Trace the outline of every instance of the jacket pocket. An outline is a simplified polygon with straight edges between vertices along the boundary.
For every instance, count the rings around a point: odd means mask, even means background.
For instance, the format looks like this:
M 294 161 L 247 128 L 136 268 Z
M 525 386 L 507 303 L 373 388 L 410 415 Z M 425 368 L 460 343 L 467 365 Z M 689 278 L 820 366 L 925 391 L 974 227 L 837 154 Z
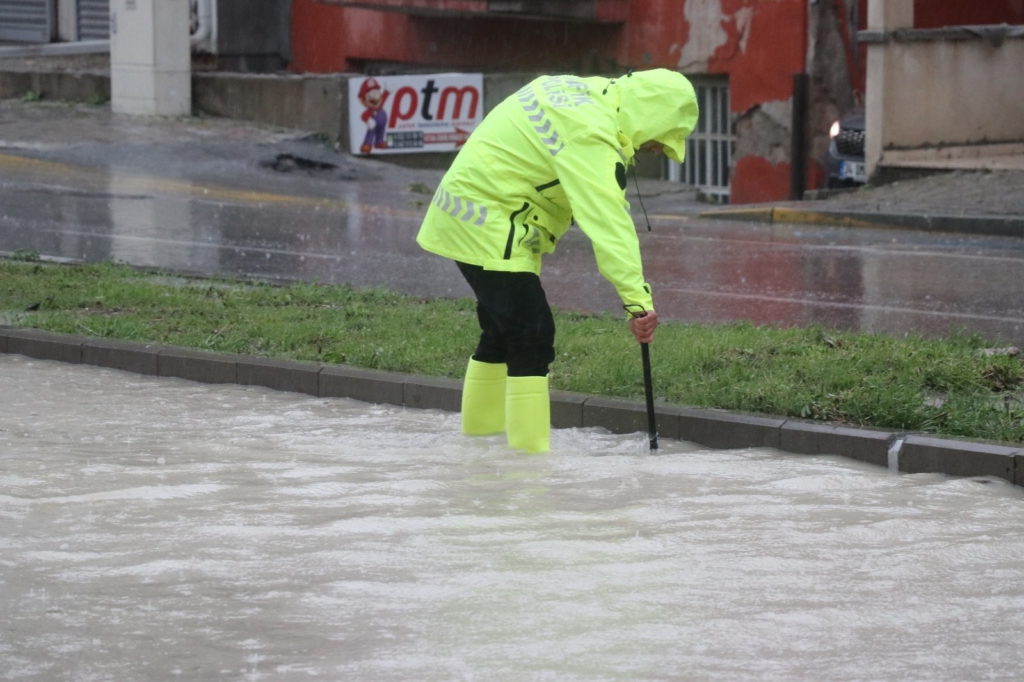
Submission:
M 528 223 L 535 229 L 537 241 L 534 253 L 553 253 L 558 241 L 569 228 L 570 222 L 568 218 L 560 218 L 544 211 L 537 207 L 529 213 Z
M 508 236 L 503 256 L 503 260 L 509 260 L 512 256 L 513 247 L 516 243 L 528 236 L 529 230 L 526 224 L 526 216 L 531 206 L 529 202 L 524 202 L 522 207 L 518 210 L 511 213 L 509 218 L 510 224 Z

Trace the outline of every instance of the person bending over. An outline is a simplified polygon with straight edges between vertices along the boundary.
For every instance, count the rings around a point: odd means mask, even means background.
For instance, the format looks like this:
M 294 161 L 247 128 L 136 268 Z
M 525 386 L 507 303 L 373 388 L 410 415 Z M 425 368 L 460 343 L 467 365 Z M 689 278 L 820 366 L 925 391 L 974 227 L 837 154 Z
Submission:
M 506 431 L 509 445 L 532 453 L 548 451 L 550 434 L 549 367 L 554 358 L 555 323 L 539 278 L 542 255 L 553 251 L 574 220 L 591 241 L 600 273 L 613 284 L 630 315 L 630 329 L 640 343 L 651 342 L 658 322 L 649 285 L 644 281 L 638 238 L 625 196 L 626 170 L 638 150 L 649 150 L 682 162 L 687 138 L 696 124 L 698 109 L 693 87 L 682 74 L 656 68 L 615 79 L 562 75 L 542 76 L 501 102 L 477 127 L 442 180 L 432 200 L 416 239 L 423 249 L 455 261 L 476 296 L 481 336 L 466 370 L 462 402 L 462 431 L 479 436 Z

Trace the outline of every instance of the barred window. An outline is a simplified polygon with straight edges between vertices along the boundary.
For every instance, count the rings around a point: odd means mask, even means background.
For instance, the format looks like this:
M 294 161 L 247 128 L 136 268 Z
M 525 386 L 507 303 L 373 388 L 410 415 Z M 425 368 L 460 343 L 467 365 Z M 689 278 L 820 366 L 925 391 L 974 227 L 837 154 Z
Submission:
M 691 78 L 695 89 L 700 113 L 695 130 L 687 140 L 686 154 L 683 164 L 668 161 L 668 179 L 694 186 L 711 199 L 719 203 L 729 203 L 730 187 L 730 171 L 735 145 L 735 122 L 729 111 L 729 92 L 727 79 Z

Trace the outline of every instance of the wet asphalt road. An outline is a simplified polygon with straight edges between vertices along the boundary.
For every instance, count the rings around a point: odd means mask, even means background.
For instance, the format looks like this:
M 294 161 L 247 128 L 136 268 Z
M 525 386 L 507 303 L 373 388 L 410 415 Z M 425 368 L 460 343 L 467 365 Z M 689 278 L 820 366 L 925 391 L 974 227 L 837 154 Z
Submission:
M 33 250 L 46 256 L 88 261 L 117 260 L 140 266 L 214 275 L 351 283 L 360 286 L 382 286 L 422 296 L 470 296 L 452 263 L 420 251 L 413 238 L 441 172 L 410 169 L 339 155 L 316 142 L 281 138 L 258 144 L 220 137 L 205 141 L 111 142 L 0 148 L 0 251 Z M 695 215 L 703 208 L 688 193 L 665 192 L 667 183 L 640 182 L 653 231 L 645 231 L 638 203 L 633 200 L 647 275 L 662 319 L 703 322 L 748 320 L 756 324 L 803 325 L 818 323 L 831 327 L 872 332 L 941 334 L 957 329 L 977 331 L 1000 343 L 1024 344 L 1024 240 L 869 229 L 749 224 L 702 220 Z M 574 229 L 545 263 L 543 281 L 553 304 L 582 311 L 620 311 L 620 303 L 612 287 L 597 274 L 588 240 Z M 294 158 L 332 164 L 333 168 L 296 166 Z

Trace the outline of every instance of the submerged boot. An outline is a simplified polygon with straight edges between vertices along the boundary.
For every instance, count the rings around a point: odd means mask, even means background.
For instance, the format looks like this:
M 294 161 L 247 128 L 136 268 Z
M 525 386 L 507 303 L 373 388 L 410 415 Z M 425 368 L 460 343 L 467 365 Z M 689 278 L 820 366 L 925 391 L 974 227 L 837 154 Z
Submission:
M 464 381 L 461 408 L 463 433 L 473 435 L 486 435 L 500 433 L 505 430 L 505 401 L 507 368 L 505 364 L 483 363 L 470 358 Z
M 547 452 L 550 448 L 550 404 L 547 376 L 528 376 L 526 377 L 508 377 L 507 382 L 505 406 L 508 445 L 533 453 Z

